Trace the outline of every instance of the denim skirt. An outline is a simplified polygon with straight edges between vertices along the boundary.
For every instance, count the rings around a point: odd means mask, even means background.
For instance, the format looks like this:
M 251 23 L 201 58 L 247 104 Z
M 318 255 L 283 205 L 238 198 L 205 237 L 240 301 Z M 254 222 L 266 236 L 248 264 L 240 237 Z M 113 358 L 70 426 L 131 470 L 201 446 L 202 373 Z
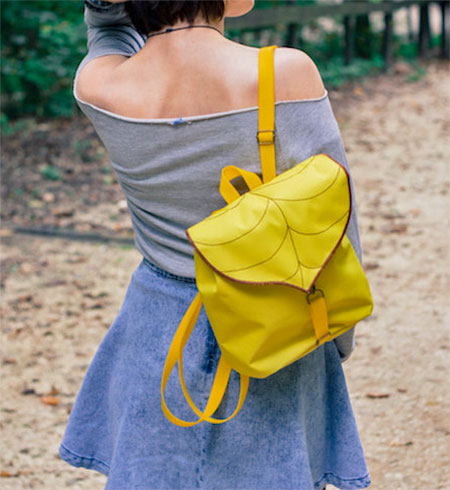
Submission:
M 296 490 L 324 489 L 327 482 L 341 489 L 363 489 L 371 484 L 338 352 L 334 342 L 329 342 L 287 367 L 265 379 L 251 378 L 247 398 L 239 414 L 233 420 L 215 426 L 206 422 L 187 428 L 178 427 L 166 419 L 161 408 L 161 375 L 169 347 L 181 319 L 197 292 L 194 279 L 177 276 L 162 270 L 144 258 L 132 274 L 125 297 L 118 314 L 103 338 L 90 364 L 69 417 L 59 451 L 62 459 L 74 466 L 95 470 L 108 476 L 105 488 L 111 490 L 189 489 Z M 198 321 L 185 349 L 183 366 L 186 382 L 192 398 L 201 409 L 205 407 L 221 353 L 203 308 Z M 166 402 L 173 413 L 187 420 L 197 420 L 183 397 L 177 373 L 174 369 L 166 388 Z M 234 410 L 239 396 L 239 375 L 233 371 L 226 394 L 215 416 L 223 419 Z

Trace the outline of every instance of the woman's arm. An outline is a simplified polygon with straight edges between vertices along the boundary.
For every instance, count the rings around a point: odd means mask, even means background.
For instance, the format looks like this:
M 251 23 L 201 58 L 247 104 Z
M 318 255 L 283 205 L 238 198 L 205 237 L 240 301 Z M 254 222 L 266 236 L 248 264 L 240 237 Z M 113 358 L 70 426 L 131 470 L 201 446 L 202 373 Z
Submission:
M 330 125 L 329 123 L 331 137 L 334 141 L 333 150 L 334 158 L 342 164 L 346 169 L 350 177 L 350 182 L 352 198 L 352 203 L 351 218 L 346 233 L 348 239 L 349 239 L 360 262 L 362 265 L 362 253 L 358 221 L 358 215 L 354 187 L 351 170 L 348 161 L 341 132 L 330 102 L 328 98 L 327 109 Z M 355 347 L 355 326 L 353 328 L 335 338 L 334 341 L 342 362 L 346 361 L 351 355 Z
M 144 45 L 147 38 L 139 33 L 134 27 L 124 6 L 124 2 L 107 2 L 99 0 L 84 0 L 84 18 L 87 28 L 87 44 L 88 52 L 79 64 L 75 74 L 72 92 L 78 103 L 92 99 L 98 88 L 98 83 L 93 81 L 85 70 L 80 74 L 85 65 L 96 58 L 108 55 L 118 55 L 125 57 L 130 57 L 137 53 Z M 117 60 L 110 60 L 117 64 Z M 98 73 L 94 79 L 98 79 Z M 117 56 L 111 58 L 118 58 Z
M 87 27 L 87 44 L 88 52 L 79 65 L 77 72 L 89 61 L 99 56 L 103 56 L 109 54 L 120 54 L 129 57 L 137 53 L 145 45 L 146 37 L 137 32 L 132 23 L 124 6 L 125 1 L 119 1 L 108 2 L 96 0 L 84 0 L 84 20 Z

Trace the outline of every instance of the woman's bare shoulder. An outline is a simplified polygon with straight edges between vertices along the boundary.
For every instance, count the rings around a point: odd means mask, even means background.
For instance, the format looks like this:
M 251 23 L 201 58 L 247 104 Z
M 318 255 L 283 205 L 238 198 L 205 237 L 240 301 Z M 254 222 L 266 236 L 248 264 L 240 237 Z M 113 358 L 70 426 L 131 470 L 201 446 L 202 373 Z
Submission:
M 288 47 L 278 47 L 274 53 L 275 77 L 275 97 L 276 101 L 287 100 L 298 100 L 319 98 L 325 95 L 326 90 L 319 71 L 316 65 L 310 56 L 300 49 Z M 260 48 L 242 45 L 242 55 L 244 58 L 249 55 L 257 58 Z
M 161 117 L 151 113 L 141 114 L 143 106 L 154 108 L 155 102 L 153 95 L 143 105 L 144 94 L 136 78 L 136 72 L 140 73 L 142 77 L 152 81 L 153 85 L 152 94 L 160 93 L 157 80 L 150 74 L 145 78 L 145 69 L 138 62 L 132 63 L 134 57 L 129 59 L 120 55 L 107 55 L 91 60 L 79 73 L 75 95 L 81 100 L 120 114 L 132 117 Z M 298 49 L 286 47 L 280 47 L 275 50 L 274 58 L 275 68 L 275 102 L 321 98 L 326 93 L 319 71 L 311 58 L 304 52 Z M 216 112 L 257 105 L 254 95 L 258 85 L 258 60 L 259 48 L 231 42 L 226 49 L 222 51 L 223 57 L 224 86 L 229 88 L 231 93 L 236 93 L 236 80 L 246 88 L 241 97 L 234 95 L 234 107 L 207 107 L 202 103 L 203 111 Z M 182 102 L 176 111 L 187 114 L 193 108 L 185 107 Z M 211 95 L 211 101 L 218 98 Z M 136 109 L 132 103 L 135 98 Z M 174 72 L 174 78 L 179 75 Z
M 316 65 L 309 55 L 303 51 L 295 48 L 285 47 L 281 47 L 275 50 L 275 89 L 277 94 L 277 85 L 281 93 L 276 96 L 276 100 L 298 100 L 319 98 L 325 95 L 325 88 L 319 71 Z
M 91 60 L 81 69 L 77 79 L 76 90 L 76 96 L 83 101 L 94 104 L 99 103 L 99 96 L 104 92 L 104 88 L 110 81 L 113 70 L 128 59 L 126 56 L 114 54 L 97 57 Z

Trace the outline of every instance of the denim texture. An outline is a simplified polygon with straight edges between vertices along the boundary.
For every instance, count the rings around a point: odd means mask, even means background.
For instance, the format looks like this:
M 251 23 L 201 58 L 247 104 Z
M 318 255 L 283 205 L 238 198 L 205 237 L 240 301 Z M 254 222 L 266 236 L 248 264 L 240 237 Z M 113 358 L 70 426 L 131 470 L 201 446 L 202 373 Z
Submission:
M 367 488 L 370 481 L 349 397 L 338 351 L 334 342 L 327 343 L 303 358 L 265 379 L 251 379 L 246 401 L 240 413 L 232 420 L 222 425 L 200 424 L 190 428 L 177 427 L 168 421 L 161 410 L 160 387 L 162 371 L 168 349 L 182 317 L 197 291 L 195 280 L 167 273 L 144 258 L 133 273 L 121 308 L 94 355 L 71 412 L 60 448 L 60 457 L 72 465 L 93 469 L 108 476 L 106 490 L 182 489 L 303 490 L 322 489 L 328 482 L 343 490 Z M 205 407 L 221 352 L 203 309 L 185 350 L 184 375 L 192 397 L 200 408 Z M 195 419 L 184 399 L 175 369 L 166 388 L 166 400 L 170 409 L 177 415 L 190 420 Z M 226 395 L 215 415 L 222 418 L 234 411 L 239 395 L 239 375 L 233 371 Z

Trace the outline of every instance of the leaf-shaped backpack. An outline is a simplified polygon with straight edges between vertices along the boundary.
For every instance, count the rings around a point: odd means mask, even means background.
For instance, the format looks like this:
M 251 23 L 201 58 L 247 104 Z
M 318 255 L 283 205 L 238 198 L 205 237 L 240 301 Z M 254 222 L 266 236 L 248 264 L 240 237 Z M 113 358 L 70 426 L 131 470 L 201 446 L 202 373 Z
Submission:
M 349 175 L 343 166 L 326 154 L 316 154 L 276 177 L 274 135 L 275 109 L 273 56 L 276 45 L 259 49 L 259 129 L 257 133 L 261 159 L 263 183 L 258 175 L 231 165 L 223 169 L 220 184 L 220 192 L 228 204 L 186 231 L 193 246 L 198 293 L 182 320 L 169 349 L 162 377 L 161 392 L 163 412 L 172 423 L 188 428 L 201 422 L 223 423 L 235 416 L 243 405 L 249 387 L 249 377 L 266 378 L 350 329 L 359 321 L 371 314 L 373 305 L 369 284 L 353 247 L 345 234 L 351 213 L 351 191 Z M 202 303 L 221 351 L 221 355 L 208 403 L 202 412 L 190 398 L 183 376 L 183 349 L 196 323 Z M 181 385 L 188 404 L 199 418 L 194 421 L 184 421 L 169 411 L 164 399 L 165 385 L 177 361 Z M 225 419 L 212 418 L 225 393 L 232 368 L 240 374 L 240 396 L 235 412 Z M 230 182 L 240 175 L 250 190 L 241 195 Z

